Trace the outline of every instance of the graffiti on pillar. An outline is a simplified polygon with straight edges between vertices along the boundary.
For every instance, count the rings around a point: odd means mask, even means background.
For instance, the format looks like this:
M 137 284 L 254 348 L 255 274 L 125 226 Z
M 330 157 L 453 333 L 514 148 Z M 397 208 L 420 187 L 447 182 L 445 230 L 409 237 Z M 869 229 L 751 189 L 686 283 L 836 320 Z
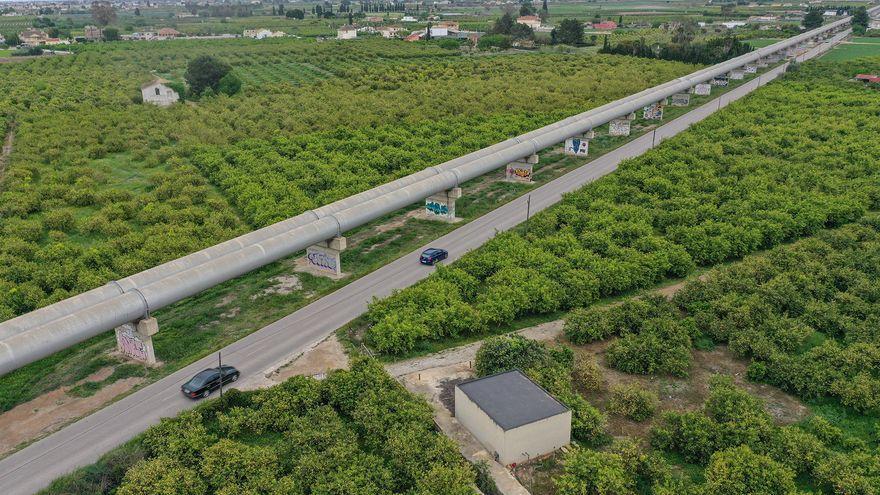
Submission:
M 585 139 L 577 138 L 568 138 L 565 142 L 564 152 L 568 155 L 577 156 L 587 156 L 588 154 L 589 140 Z
M 516 162 L 508 164 L 506 171 L 506 179 L 508 180 L 522 182 L 532 182 L 533 164 Z
M 711 84 L 715 86 L 728 86 L 729 82 L 728 77 L 724 76 L 717 76 L 712 79 Z
M 702 83 L 698 84 L 694 87 L 694 94 L 698 96 L 709 96 L 711 93 L 711 84 Z
M 449 210 L 447 204 L 434 201 L 428 199 L 426 203 L 425 207 L 428 214 L 434 215 L 445 216 L 449 215 Z
M 685 107 L 689 105 L 690 101 L 690 93 L 677 93 L 679 94 L 674 94 L 671 98 L 670 102 L 671 106 L 681 107 Z
M 729 75 L 729 78 L 733 80 L 740 80 L 744 79 L 744 74 L 743 70 L 737 69 L 732 71 L 731 71 Z
M 338 273 L 339 269 L 339 262 L 338 253 L 334 251 L 321 249 L 320 247 L 314 246 L 310 246 L 307 250 L 306 254 L 309 264 L 321 270 Z
M 755 65 L 746 65 L 744 69 L 745 71 L 745 73 L 753 74 L 757 73 L 757 66 Z
M 631 124 L 629 119 L 615 119 L 610 122 L 609 127 L 609 136 L 629 136 L 630 134 Z
M 650 120 L 662 120 L 663 116 L 663 105 L 659 102 L 643 107 L 643 118 Z
M 134 326 L 130 324 L 126 324 L 117 328 L 116 333 L 117 342 L 119 351 L 126 356 L 141 361 L 147 361 L 149 356 L 146 344 L 140 338 L 136 332 Z

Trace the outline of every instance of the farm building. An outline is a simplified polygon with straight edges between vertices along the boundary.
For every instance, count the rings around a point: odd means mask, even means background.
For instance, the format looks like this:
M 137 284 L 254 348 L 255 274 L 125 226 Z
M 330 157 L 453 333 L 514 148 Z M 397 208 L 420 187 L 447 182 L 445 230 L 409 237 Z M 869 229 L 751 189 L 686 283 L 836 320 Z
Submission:
M 103 37 L 103 30 L 96 26 L 90 25 L 84 26 L 84 36 L 86 40 L 91 41 L 100 41 Z
M 526 25 L 534 29 L 541 27 L 541 21 L 540 17 L 532 15 L 527 16 L 521 16 L 516 19 L 517 23 Z
M 337 31 L 337 39 L 352 39 L 357 38 L 357 27 L 350 25 L 346 25 L 341 27 Z
M 141 86 L 142 98 L 144 103 L 150 103 L 162 106 L 169 106 L 179 100 L 179 94 L 170 87 L 166 85 L 169 81 L 162 79 L 156 79 Z
M 548 454 L 570 443 L 571 427 L 571 411 L 565 406 L 518 370 L 465 381 L 455 387 L 455 418 L 473 434 L 499 462 L 505 465 L 522 462 Z
M 379 33 L 385 38 L 394 38 L 398 36 L 403 30 L 403 28 L 398 26 L 383 26 L 378 29 Z

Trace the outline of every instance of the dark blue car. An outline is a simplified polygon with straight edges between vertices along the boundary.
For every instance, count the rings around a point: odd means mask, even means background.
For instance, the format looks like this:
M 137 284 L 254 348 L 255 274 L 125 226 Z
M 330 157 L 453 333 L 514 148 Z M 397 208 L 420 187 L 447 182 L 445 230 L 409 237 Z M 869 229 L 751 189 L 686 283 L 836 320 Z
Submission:
M 445 259 L 448 257 L 448 253 L 446 250 L 437 248 L 429 248 L 422 253 L 420 257 L 420 263 L 427 265 L 433 265 L 437 262 Z

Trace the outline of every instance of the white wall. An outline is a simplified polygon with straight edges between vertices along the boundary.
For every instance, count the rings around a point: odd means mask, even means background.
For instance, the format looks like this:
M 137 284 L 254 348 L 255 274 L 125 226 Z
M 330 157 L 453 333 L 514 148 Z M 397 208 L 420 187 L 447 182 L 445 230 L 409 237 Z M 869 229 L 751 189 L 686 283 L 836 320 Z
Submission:
M 571 410 L 546 419 L 524 425 L 520 427 L 505 432 L 505 439 L 504 452 L 501 457 L 502 464 L 518 463 L 553 452 L 570 443 L 571 431 Z
M 463 426 L 469 430 L 472 434 L 487 450 L 489 454 L 493 456 L 497 453 L 499 458 L 503 455 L 504 445 L 504 431 L 463 392 L 457 386 L 455 389 L 455 417 Z
M 144 102 L 156 104 L 160 106 L 168 106 L 178 101 L 179 97 L 178 93 L 164 84 L 156 83 L 142 88 L 142 97 Z M 156 92 L 157 87 L 160 93 L 158 96 Z

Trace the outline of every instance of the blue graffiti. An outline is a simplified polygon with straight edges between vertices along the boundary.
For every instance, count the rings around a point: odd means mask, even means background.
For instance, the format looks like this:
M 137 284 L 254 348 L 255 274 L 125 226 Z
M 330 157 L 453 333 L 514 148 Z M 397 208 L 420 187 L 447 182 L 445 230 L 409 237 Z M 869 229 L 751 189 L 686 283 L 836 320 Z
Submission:
M 426 210 L 430 213 L 437 215 L 449 215 L 448 205 L 440 203 L 434 202 L 426 202 Z

